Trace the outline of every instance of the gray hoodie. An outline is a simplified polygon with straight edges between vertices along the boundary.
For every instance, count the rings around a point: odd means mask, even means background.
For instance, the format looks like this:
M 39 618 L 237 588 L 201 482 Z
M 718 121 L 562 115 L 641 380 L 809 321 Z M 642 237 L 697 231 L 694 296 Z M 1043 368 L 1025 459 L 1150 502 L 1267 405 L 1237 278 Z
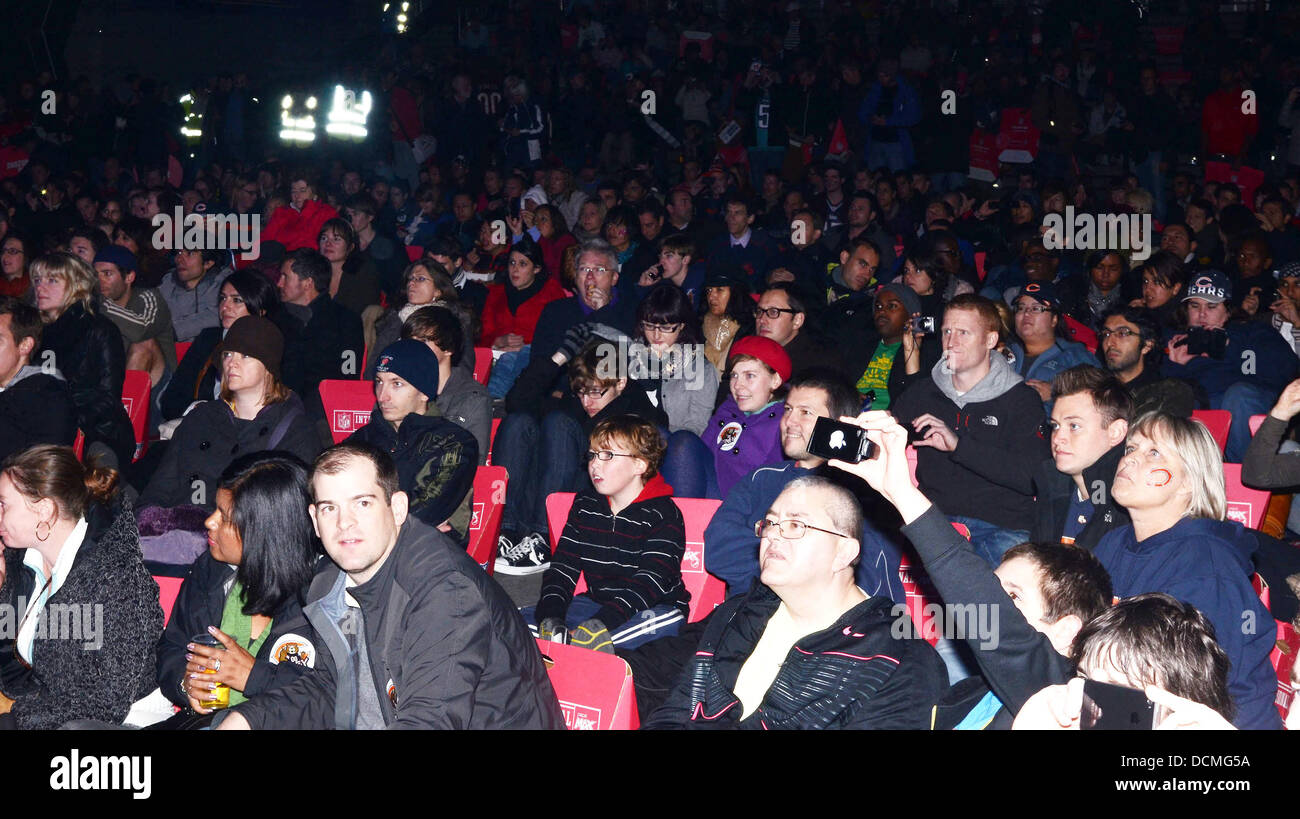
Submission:
M 47 372 L 43 367 L 29 364 L 21 368 L 8 383 L 0 386 L 0 391 L 12 387 L 27 378 L 36 375 L 44 374 L 49 375 L 61 381 L 66 380 L 57 368 L 52 369 Z
M 946 354 L 932 367 L 932 376 L 939 390 L 960 408 L 964 408 L 968 404 L 991 400 L 1003 394 L 1023 380 L 1001 354 L 995 350 L 990 352 L 990 371 L 976 385 L 964 394 L 959 394 L 953 386 L 952 370 L 948 368 Z

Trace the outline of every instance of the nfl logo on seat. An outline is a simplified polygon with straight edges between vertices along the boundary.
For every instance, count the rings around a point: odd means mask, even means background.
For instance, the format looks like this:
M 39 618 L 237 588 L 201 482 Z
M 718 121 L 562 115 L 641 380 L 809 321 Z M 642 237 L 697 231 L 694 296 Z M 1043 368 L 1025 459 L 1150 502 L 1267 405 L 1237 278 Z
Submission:
M 1244 502 L 1229 502 L 1226 515 L 1227 520 L 1235 521 L 1240 523 L 1244 526 L 1249 527 L 1251 514 L 1251 504 Z
M 688 542 L 686 545 L 682 565 L 682 570 L 692 573 L 704 573 L 702 557 L 702 551 L 703 543 L 698 543 Z
M 123 397 L 121 400 L 122 404 L 126 411 L 129 417 L 132 413 L 133 409 L 133 398 Z
M 600 723 L 601 709 L 560 701 L 562 711 L 567 730 L 598 730 Z
M 482 528 L 482 516 L 485 504 L 482 501 L 473 503 L 472 519 L 469 527 L 473 532 Z

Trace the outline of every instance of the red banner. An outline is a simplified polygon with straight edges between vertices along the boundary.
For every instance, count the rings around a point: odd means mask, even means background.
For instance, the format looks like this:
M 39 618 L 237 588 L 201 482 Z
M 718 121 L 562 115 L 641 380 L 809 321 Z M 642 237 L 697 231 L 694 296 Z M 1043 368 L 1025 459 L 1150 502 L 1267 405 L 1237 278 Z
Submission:
M 974 129 L 970 141 L 970 164 L 969 177 L 978 180 L 988 182 L 996 181 L 998 175 L 997 142 L 996 136 L 990 132 L 980 129 Z
M 1250 167 L 1244 166 L 1234 169 L 1230 164 L 1222 162 L 1206 162 L 1206 182 L 1229 182 L 1238 186 L 1241 190 L 1241 202 L 1254 211 L 1254 193 L 1264 181 L 1263 171 Z
M 997 138 L 998 160 L 1005 163 L 1026 164 L 1033 162 L 1039 148 L 1040 130 L 1033 124 L 1030 110 L 1021 108 L 1003 110 L 1000 119 L 1000 129 Z

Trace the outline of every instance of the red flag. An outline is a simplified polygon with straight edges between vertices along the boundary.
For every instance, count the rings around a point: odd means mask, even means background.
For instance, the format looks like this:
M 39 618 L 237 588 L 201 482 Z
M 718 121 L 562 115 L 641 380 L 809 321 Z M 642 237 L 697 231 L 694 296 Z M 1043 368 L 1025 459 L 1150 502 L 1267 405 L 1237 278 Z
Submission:
M 842 161 L 848 158 L 849 150 L 849 145 L 845 130 L 841 119 L 838 118 L 832 131 L 832 136 L 826 154 L 826 159 L 834 159 Z

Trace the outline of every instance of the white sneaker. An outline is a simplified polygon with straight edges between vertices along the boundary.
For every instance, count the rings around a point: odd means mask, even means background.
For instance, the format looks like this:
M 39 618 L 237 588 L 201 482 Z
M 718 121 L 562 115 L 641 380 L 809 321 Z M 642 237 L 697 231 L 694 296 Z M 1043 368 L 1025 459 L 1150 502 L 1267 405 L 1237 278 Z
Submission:
M 517 543 L 511 543 L 503 534 L 499 543 L 499 554 L 494 567 L 496 572 L 507 575 L 529 575 L 545 571 L 550 565 L 550 552 L 546 538 L 534 533 L 523 536 Z

